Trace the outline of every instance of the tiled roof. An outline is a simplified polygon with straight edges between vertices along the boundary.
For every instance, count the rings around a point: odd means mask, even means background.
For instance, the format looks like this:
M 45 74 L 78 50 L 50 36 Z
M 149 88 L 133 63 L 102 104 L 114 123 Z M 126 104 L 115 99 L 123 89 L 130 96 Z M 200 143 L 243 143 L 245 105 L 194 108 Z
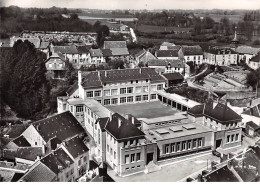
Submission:
M 204 176 L 206 180 L 206 182 L 239 182 L 239 181 L 235 175 L 234 175 L 232 171 L 230 171 L 226 165 L 225 166 L 218 169 L 212 172 L 211 173 Z
M 250 59 L 250 61 L 256 62 L 260 62 L 260 52 L 258 52 L 258 54 Z
M 168 80 L 184 80 L 184 78 L 180 73 L 176 72 L 174 73 L 167 73 L 161 74 Z
M 76 158 L 81 155 L 89 151 L 88 147 L 84 144 L 83 140 L 78 137 L 75 137 L 65 142 L 64 143 L 65 147 L 71 155 L 75 158 Z
M 187 113 L 196 117 L 199 117 L 203 116 L 203 109 L 205 105 L 197 105 L 193 107 L 188 110 Z
M 103 131 L 106 125 L 109 120 L 109 118 L 107 117 L 103 118 L 98 118 L 96 123 L 99 123 L 101 130 Z
M 141 57 L 144 55 L 146 54 L 144 53 L 148 52 L 144 49 L 141 50 L 136 54 L 135 55 L 136 58 Z
M 106 57 L 112 56 L 112 51 L 109 49 L 101 49 L 103 56 Z
M 231 122 L 241 121 L 242 119 L 243 118 L 234 111 L 226 105 L 219 103 L 217 105 L 213 106 L 213 101 L 208 101 L 210 102 L 206 103 L 203 114 L 208 117 L 212 118 L 219 121 L 223 124 L 227 123 L 227 124 Z
M 122 82 L 134 80 L 143 80 L 150 79 L 152 83 L 153 82 L 158 82 L 165 81 L 163 77 L 156 73 L 154 69 L 150 68 L 138 68 L 140 69 L 134 68 L 136 69 L 125 69 L 105 70 L 100 71 L 86 72 L 84 75 L 82 71 L 82 76 L 84 76 L 82 80 L 82 86 L 85 88 L 102 87 L 102 84 L 106 83 L 115 82 Z
M 260 126 L 259 126 L 252 121 L 248 122 L 246 124 L 255 130 L 256 130 L 260 129 Z
M 114 56 L 125 56 L 129 55 L 129 52 L 127 48 L 111 48 L 112 54 Z
M 81 54 L 86 54 L 90 52 L 91 46 L 78 46 L 77 49 L 78 53 Z
M 56 174 L 49 168 L 44 164 L 40 162 L 38 162 L 30 168 L 28 172 L 20 179 L 20 181 L 25 182 L 50 182 L 52 181 L 56 178 Z
M 119 48 L 126 48 L 127 47 L 126 42 L 127 41 L 104 41 L 104 48 L 103 46 L 104 49 Z
M 17 157 L 18 158 L 26 159 L 28 160 L 35 161 L 38 155 L 39 156 L 43 156 L 43 152 L 41 147 L 25 147 L 21 148 L 16 149 L 18 150 L 5 149 L 3 150 L 3 154 L 4 158 L 13 160 Z
M 152 60 L 149 60 L 148 62 L 148 66 L 166 66 L 166 67 L 170 64 L 173 69 L 173 67 L 184 68 L 185 66 L 185 64 L 178 59 L 174 60 L 168 60 L 170 59 L 165 60 L 161 59 L 156 59 Z
M 209 48 L 205 50 L 205 52 L 217 55 L 230 54 L 236 54 L 238 53 L 233 50 L 228 48 L 217 48 L 213 47 L 215 48 Z
M 258 117 L 260 118 L 260 104 L 257 105 L 248 109 L 241 114 L 244 114 L 253 116 Z
M 23 135 L 22 135 L 18 137 L 11 142 L 15 143 L 17 146 L 22 147 L 30 147 L 31 145 L 30 144 Z
M 78 88 L 78 82 L 75 82 L 66 92 L 68 96 L 71 96 Z
M 157 51 L 157 57 L 178 57 L 178 51 L 176 50 L 161 50 Z
M 78 51 L 75 45 L 71 46 L 53 46 L 54 53 L 58 53 L 59 52 L 63 54 L 78 54 Z
M 16 138 L 20 136 L 29 126 L 28 124 L 22 124 L 20 125 L 12 125 L 10 129 L 6 134 L 7 135 L 9 135 L 9 138 Z
M 91 49 L 90 52 L 91 57 L 103 57 L 103 54 L 101 49 Z
M 48 48 L 49 44 L 49 42 L 44 42 L 43 40 L 40 44 L 39 49 L 44 49 Z
M 195 55 L 203 55 L 203 52 L 201 47 L 199 46 L 183 46 L 182 50 L 184 55 L 184 56 Z
M 84 133 L 84 129 L 73 115 L 68 111 L 60 114 L 55 115 L 35 122 L 33 123 L 32 124 L 45 141 L 48 142 L 51 138 L 56 137 L 62 141 L 75 136 L 79 134 Z
M 260 48 L 256 48 L 249 46 L 239 46 L 234 50 L 238 53 L 243 54 L 248 54 L 255 55 L 260 52 Z
M 146 135 L 145 134 L 129 121 L 127 120 L 122 116 L 117 113 L 116 113 L 112 115 L 112 120 L 108 122 L 105 128 L 106 130 L 107 131 L 114 136 L 116 140 L 124 140 L 132 138 L 142 138 Z M 119 120 L 121 121 L 121 125 L 119 125 Z
M 46 156 L 40 160 L 41 162 L 47 166 L 50 170 L 56 174 L 58 174 L 60 171 L 59 166 L 63 168 L 64 169 L 70 166 L 73 162 L 72 160 L 65 151 L 61 148 L 59 148 Z
M 46 59 L 45 63 L 48 62 L 54 62 L 55 61 L 57 63 L 62 63 L 62 65 L 65 61 L 66 60 L 62 58 L 56 53 L 54 53 L 54 54 L 47 59 Z

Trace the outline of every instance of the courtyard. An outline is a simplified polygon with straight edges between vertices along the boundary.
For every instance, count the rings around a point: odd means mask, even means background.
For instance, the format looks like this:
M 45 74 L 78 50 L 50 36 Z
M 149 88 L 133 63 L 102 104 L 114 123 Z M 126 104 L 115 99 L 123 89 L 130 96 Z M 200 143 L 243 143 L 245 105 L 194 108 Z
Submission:
M 179 112 L 178 110 L 174 109 L 169 106 L 163 104 L 159 101 L 154 101 L 156 102 L 137 103 L 133 104 L 127 104 L 112 106 L 105 106 L 109 109 L 114 112 L 116 112 L 120 114 L 130 114 L 136 117 L 137 118 L 149 118 L 147 119 L 162 117 L 174 115 L 174 114 Z

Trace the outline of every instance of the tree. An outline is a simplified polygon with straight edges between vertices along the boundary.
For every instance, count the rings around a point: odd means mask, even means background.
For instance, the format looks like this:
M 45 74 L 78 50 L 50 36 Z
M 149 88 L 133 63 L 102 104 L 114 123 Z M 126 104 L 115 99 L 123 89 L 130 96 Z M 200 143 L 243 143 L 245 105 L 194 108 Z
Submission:
M 74 13 L 70 15 L 70 19 L 74 20 L 78 20 L 78 14 Z
M 246 80 L 247 78 L 247 83 L 248 85 L 254 87 L 252 88 L 256 88 L 257 84 L 259 87 L 260 81 L 260 68 L 256 69 L 258 70 L 252 71 L 248 74 Z

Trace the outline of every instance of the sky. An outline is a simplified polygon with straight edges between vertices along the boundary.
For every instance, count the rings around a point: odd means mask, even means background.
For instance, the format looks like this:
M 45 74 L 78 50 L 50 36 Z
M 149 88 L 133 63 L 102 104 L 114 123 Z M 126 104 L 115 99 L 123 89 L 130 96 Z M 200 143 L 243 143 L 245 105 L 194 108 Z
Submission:
M 48 8 L 54 6 L 58 7 L 75 8 L 103 9 L 109 10 L 118 9 L 149 9 L 147 10 L 156 9 L 260 9 L 260 0 L 0 0 L 0 6 L 8 6 L 15 5 L 21 7 L 27 7 Z

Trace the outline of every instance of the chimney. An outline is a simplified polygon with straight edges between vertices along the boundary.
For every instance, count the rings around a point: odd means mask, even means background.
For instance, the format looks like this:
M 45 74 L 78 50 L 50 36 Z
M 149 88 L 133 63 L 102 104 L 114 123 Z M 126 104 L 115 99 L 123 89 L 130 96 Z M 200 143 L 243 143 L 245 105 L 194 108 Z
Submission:
M 70 161 L 67 160 L 65 161 L 68 166 L 70 165 Z
M 100 79 L 100 71 L 98 71 L 98 76 Z
M 105 77 L 107 77 L 107 71 L 105 71 Z
M 135 118 L 134 120 L 134 116 L 130 117 L 132 118 L 132 124 L 134 124 Z
M 58 168 L 61 172 L 63 169 L 64 168 L 60 165 L 58 165 Z
M 78 85 L 80 86 L 82 82 L 82 73 L 79 69 L 78 74 Z
M 120 127 L 122 123 L 121 119 L 118 118 L 118 129 Z
M 139 69 L 139 73 L 141 74 L 142 73 L 142 69 L 140 67 Z

